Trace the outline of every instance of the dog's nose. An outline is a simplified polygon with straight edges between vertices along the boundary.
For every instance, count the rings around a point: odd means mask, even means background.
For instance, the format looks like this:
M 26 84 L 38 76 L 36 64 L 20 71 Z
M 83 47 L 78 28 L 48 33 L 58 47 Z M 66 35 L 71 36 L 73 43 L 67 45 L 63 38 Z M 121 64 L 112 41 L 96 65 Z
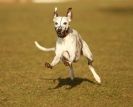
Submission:
M 59 25 L 58 29 L 62 29 L 61 25 L 60 27 Z
M 62 30 L 62 28 L 60 26 L 58 29 L 58 32 L 61 32 Z
M 58 29 L 58 31 L 61 31 L 63 29 Z

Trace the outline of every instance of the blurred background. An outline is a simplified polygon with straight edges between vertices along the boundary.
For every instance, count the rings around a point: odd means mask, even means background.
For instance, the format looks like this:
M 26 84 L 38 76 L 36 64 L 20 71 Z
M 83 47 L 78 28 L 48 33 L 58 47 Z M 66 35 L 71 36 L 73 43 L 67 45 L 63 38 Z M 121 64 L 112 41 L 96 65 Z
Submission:
M 1 3 L 17 3 L 15 2 L 20 3 L 33 3 L 31 2 L 40 3 L 44 3 L 53 2 L 51 3 L 58 2 L 62 2 L 75 1 L 73 0 L 0 0 Z
M 0 107 L 71 107 L 69 106 L 78 107 L 133 107 L 133 84 L 133 39 L 133 0 L 0 0 Z M 54 7 L 58 7 L 58 12 L 60 16 L 66 15 L 67 8 L 72 7 L 73 17 L 71 24 L 71 27 L 75 29 L 80 33 L 82 37 L 88 44 L 94 56 L 94 65 L 98 74 L 99 74 L 102 80 L 102 85 L 97 85 L 92 75 L 87 66 L 87 62 L 85 58 L 81 57 L 80 61 L 74 65 L 75 75 L 76 78 L 73 82 L 69 81 L 68 74 L 67 70 L 61 62 L 51 70 L 45 68 L 44 65 L 45 62 L 51 62 L 55 54 L 52 52 L 47 53 L 40 51 L 35 47 L 34 42 L 35 40 L 39 42 L 42 46 L 49 47 L 55 46 L 56 36 L 54 29 L 52 20 L 53 16 Z

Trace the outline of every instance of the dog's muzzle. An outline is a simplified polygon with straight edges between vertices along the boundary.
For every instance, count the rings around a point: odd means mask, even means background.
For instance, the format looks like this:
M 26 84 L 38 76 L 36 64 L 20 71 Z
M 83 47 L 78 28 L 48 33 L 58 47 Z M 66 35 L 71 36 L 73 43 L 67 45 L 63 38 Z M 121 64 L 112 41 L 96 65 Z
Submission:
M 57 29 L 57 34 L 61 34 L 62 32 L 62 28 L 58 28 L 60 29 Z
M 62 38 L 66 37 L 69 32 L 69 28 L 64 30 L 61 29 L 63 28 L 60 28 L 56 29 L 56 30 L 58 37 Z

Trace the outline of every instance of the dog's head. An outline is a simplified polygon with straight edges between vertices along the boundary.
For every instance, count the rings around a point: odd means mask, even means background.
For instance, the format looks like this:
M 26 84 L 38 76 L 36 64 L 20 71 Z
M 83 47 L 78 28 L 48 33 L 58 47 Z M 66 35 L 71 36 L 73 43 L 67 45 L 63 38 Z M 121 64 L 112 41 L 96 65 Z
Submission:
M 54 16 L 53 20 L 55 29 L 57 33 L 58 37 L 63 38 L 68 34 L 69 30 L 69 23 L 71 22 L 72 18 L 72 10 L 71 12 L 72 8 L 68 8 L 67 11 L 67 12 L 66 16 L 58 16 L 57 9 L 56 7 L 54 11 Z

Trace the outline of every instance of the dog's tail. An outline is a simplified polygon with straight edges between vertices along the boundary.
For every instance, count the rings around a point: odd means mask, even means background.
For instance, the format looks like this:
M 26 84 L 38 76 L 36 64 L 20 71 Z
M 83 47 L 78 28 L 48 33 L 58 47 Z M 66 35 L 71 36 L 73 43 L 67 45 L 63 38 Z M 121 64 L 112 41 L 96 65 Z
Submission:
M 36 47 L 40 50 L 45 51 L 55 51 L 55 48 L 47 48 L 43 47 L 36 41 L 34 42 Z

